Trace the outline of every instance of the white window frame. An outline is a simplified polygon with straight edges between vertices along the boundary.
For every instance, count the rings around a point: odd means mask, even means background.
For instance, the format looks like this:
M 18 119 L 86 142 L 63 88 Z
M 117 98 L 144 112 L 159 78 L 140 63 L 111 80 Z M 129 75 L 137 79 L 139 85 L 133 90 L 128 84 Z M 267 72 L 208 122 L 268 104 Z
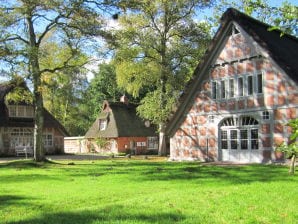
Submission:
M 46 132 L 48 133 L 43 133 L 43 142 L 45 147 L 52 147 L 54 143 L 53 134 L 54 133 Z
M 230 78 L 229 80 L 228 78 L 228 90 L 229 88 L 228 94 L 228 98 L 234 98 L 235 96 L 235 82 L 234 78 Z
M 33 146 L 33 128 L 19 128 L 15 127 L 17 128 L 11 128 L 11 129 L 7 131 L 9 133 L 10 137 L 10 146 L 13 148 L 17 146 Z
M 14 117 L 29 118 L 33 118 L 34 116 L 34 111 L 33 106 L 29 105 L 8 105 L 9 117 Z
M 252 96 L 254 93 L 254 76 L 252 75 L 247 75 L 246 80 L 246 90 L 247 96 Z M 251 84 L 250 82 L 251 80 Z
M 262 114 L 262 119 L 265 120 L 270 120 L 270 115 L 269 111 L 263 111 Z
M 222 99 L 226 99 L 228 97 L 227 90 L 227 83 L 225 79 L 221 79 L 223 80 L 220 80 L 220 98 Z
M 152 137 L 147 137 L 147 147 L 148 145 L 147 149 L 149 150 L 152 149 L 150 150 L 158 149 L 158 137 L 156 136 L 150 136 Z
M 107 120 L 105 119 L 99 119 L 99 130 L 102 131 L 106 129 L 107 125 Z
M 218 82 L 214 80 L 212 80 L 211 83 L 211 98 L 214 99 L 218 99 Z
M 256 83 L 256 94 L 263 94 L 263 85 L 264 87 L 263 82 L 263 75 L 262 73 L 258 73 L 255 75 Z M 260 77 L 262 78 L 259 78 Z
M 238 77 L 237 78 L 237 96 L 240 97 L 244 97 L 244 88 L 245 90 L 244 81 L 244 77 L 242 76 Z M 240 84 L 240 79 L 242 83 L 241 82 L 241 87 Z

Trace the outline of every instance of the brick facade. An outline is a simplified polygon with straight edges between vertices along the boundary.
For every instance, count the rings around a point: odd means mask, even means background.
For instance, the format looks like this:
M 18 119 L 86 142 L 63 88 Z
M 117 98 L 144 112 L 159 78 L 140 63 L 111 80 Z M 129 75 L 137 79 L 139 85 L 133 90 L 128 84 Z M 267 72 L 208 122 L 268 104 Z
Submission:
M 195 99 L 191 108 L 184 116 L 184 121 L 170 140 L 171 150 L 171 158 L 174 160 L 204 160 L 208 159 L 217 160 L 223 160 L 220 134 L 222 122 L 225 118 L 234 117 L 234 118 L 247 117 L 253 118 L 257 121 L 258 137 L 258 150 L 251 151 L 250 158 L 253 158 L 252 153 L 256 158 L 247 162 L 266 162 L 279 159 L 274 152 L 277 145 L 284 141 L 288 141 L 290 130 L 285 125 L 289 120 L 297 117 L 298 111 L 298 89 L 296 84 L 271 60 L 260 53 L 260 49 L 244 34 L 238 33 L 230 36 L 226 42 L 224 47 L 202 82 L 195 95 Z M 217 84 L 216 91 L 217 97 L 212 96 L 212 83 L 214 80 Z M 248 91 L 250 79 L 253 86 L 252 88 L 253 94 Z M 243 95 L 241 92 L 241 79 L 239 82 L 239 76 L 243 81 Z M 261 74 L 262 79 L 259 79 L 258 74 Z M 258 89 L 262 84 L 262 90 Z M 235 129 L 241 129 L 241 127 L 235 127 Z

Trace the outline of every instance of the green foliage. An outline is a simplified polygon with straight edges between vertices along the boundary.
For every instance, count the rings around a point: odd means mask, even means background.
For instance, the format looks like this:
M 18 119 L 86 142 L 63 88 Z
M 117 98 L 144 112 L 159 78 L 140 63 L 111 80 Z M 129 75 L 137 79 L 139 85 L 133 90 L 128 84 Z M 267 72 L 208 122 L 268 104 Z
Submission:
M 290 127 L 291 127 L 292 131 L 290 138 L 291 143 L 289 143 L 289 144 L 285 142 L 280 145 L 276 150 L 279 151 L 286 153 L 287 158 L 291 158 L 291 161 L 289 173 L 294 175 L 295 173 L 295 167 L 296 159 L 298 155 L 298 118 L 292 120 L 286 125 Z
M 157 124 L 165 122 L 180 92 L 192 75 L 192 71 L 197 64 L 208 44 L 210 39 L 209 33 L 210 27 L 207 23 L 202 22 L 198 23 L 194 21 L 194 16 L 197 9 L 206 7 L 212 1 L 194 1 L 186 0 L 165 1 L 155 0 L 143 0 L 136 4 L 126 4 L 121 0 L 121 7 L 125 9 L 124 14 L 120 16 L 119 21 L 121 29 L 115 30 L 115 35 L 117 39 L 117 45 L 114 61 L 116 69 L 117 81 L 119 86 L 137 98 L 141 92 L 144 96 L 138 109 L 139 114 L 144 118 L 148 119 Z
M 286 153 L 288 157 L 292 157 L 294 155 L 296 158 L 298 155 L 298 141 L 297 143 L 298 135 L 298 118 L 292 120 L 286 125 L 292 128 L 292 133 L 290 137 L 291 143 L 289 144 L 285 142 L 280 145 L 277 149 L 279 151 L 285 152 Z
M 102 63 L 104 64 L 99 64 L 98 72 L 93 72 L 94 78 L 91 80 L 87 89 L 83 96 L 83 99 L 80 107 L 84 107 L 88 110 L 86 112 L 88 115 L 88 124 L 91 124 L 97 117 L 100 110 L 101 112 L 103 100 L 106 100 L 114 102 L 119 101 L 121 95 L 123 95 L 121 89 L 117 86 L 116 79 L 115 67 L 111 64 Z
M 226 9 L 230 7 L 233 7 L 245 13 L 273 26 L 269 30 L 281 30 L 281 36 L 285 34 L 285 33 L 293 35 L 297 37 L 298 35 L 297 25 L 298 19 L 298 9 L 297 5 L 294 5 L 286 1 L 282 2 L 281 6 L 275 7 L 276 6 L 271 6 L 269 0 L 246 0 L 234 1 L 222 0 L 215 6 L 214 10 L 215 20 L 213 16 L 210 20 L 216 23 Z
M 105 138 L 104 138 L 99 137 L 95 139 L 96 144 L 99 148 L 103 149 L 109 145 L 109 140 L 108 140 Z
M 9 83 L 8 81 L 7 85 L 11 85 L 13 86 L 13 90 L 12 90 L 5 96 L 6 103 L 16 103 L 16 104 L 20 103 L 33 104 L 33 96 L 32 94 L 26 85 L 24 79 L 21 77 L 17 75 L 13 77 L 13 78 Z

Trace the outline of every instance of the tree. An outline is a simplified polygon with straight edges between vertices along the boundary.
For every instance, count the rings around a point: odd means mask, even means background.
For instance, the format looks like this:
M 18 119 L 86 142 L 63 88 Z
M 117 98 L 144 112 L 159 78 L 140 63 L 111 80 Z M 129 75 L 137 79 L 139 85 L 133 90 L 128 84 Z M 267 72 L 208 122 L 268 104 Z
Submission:
M 203 22 L 199 23 L 194 21 L 194 16 L 196 11 L 209 5 L 211 1 L 185 0 L 175 0 L 171 1 L 163 0 L 143 0 L 136 3 L 129 1 L 130 5 L 124 3 L 126 1 L 120 1 L 120 5 L 123 10 L 124 14 L 119 16 L 120 29 L 116 30 L 116 37 L 119 37 L 116 50 L 114 61 L 116 67 L 117 81 L 118 85 L 136 98 L 142 92 L 146 91 L 140 105 L 137 110 L 140 116 L 151 121 L 159 126 L 160 139 L 159 154 L 166 155 L 164 130 L 166 121 L 175 103 L 185 84 L 191 77 L 193 69 L 199 60 L 205 50 L 210 37 L 208 24 Z
M 279 6 L 271 6 L 267 0 L 246 0 L 234 1 L 222 0 L 215 6 L 213 15 L 217 15 L 209 19 L 216 23 L 220 16 L 225 12 L 227 8 L 232 7 L 236 8 L 241 11 L 247 14 L 255 17 L 261 21 L 272 25 L 271 30 L 277 29 L 282 31 L 282 35 L 285 33 L 293 35 L 297 37 L 298 35 L 298 29 L 297 25 L 298 19 L 298 7 L 284 0 Z
M 89 108 L 89 114 L 92 123 L 97 117 L 98 113 L 101 109 L 102 104 L 104 100 L 112 101 L 116 101 L 120 99 L 120 97 L 124 93 L 118 87 L 116 81 L 116 74 L 114 66 L 111 64 L 103 63 L 98 66 L 98 72 L 94 72 L 94 78 L 90 82 L 88 89 L 86 91 L 85 95 L 86 101 L 85 99 L 85 104 L 87 104 Z
M 294 175 L 295 171 L 295 164 L 298 153 L 298 118 L 292 120 L 286 125 L 288 126 L 292 129 L 292 133 L 290 137 L 290 142 L 289 144 L 284 142 L 275 150 L 279 151 L 284 152 L 288 158 L 291 158 L 291 162 L 289 172 L 290 174 Z
M 42 137 L 43 123 L 43 114 L 42 75 L 49 73 L 56 73 L 68 68 L 77 67 L 76 60 L 80 49 L 90 43 L 86 40 L 89 40 L 95 36 L 107 38 L 111 37 L 103 30 L 103 19 L 100 13 L 105 10 L 104 1 L 68 0 L 63 1 L 59 0 L 42 0 L 38 1 L 32 0 L 14 0 L 10 1 L 0 1 L 0 14 L 1 18 L 0 25 L 0 52 L 2 69 L 10 70 L 14 70 L 28 78 L 33 83 L 33 99 L 35 110 L 34 141 L 34 160 L 41 161 L 45 159 Z M 47 54 L 55 53 L 55 52 L 43 51 L 42 47 L 49 38 L 63 49 L 66 56 L 63 61 L 57 61 L 50 66 L 48 66 L 40 60 Z

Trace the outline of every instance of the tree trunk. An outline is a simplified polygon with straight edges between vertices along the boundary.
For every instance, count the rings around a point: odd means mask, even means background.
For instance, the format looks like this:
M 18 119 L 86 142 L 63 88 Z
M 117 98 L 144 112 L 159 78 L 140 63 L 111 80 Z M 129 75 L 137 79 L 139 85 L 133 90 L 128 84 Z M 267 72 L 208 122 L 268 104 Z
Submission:
M 293 175 L 295 174 L 295 167 L 296 157 L 294 153 L 291 158 L 291 160 L 289 172 L 292 176 Z
M 34 87 L 33 92 L 33 96 L 35 109 L 34 130 L 34 158 L 37 162 L 45 160 L 45 155 L 43 145 L 43 119 L 44 121 L 43 112 L 43 101 L 41 83 L 41 74 L 39 64 L 39 46 L 37 42 L 33 24 L 33 15 L 32 17 L 33 12 L 29 12 L 26 19 L 28 27 L 29 37 L 30 41 L 28 46 L 29 52 L 29 60 L 31 75 Z
M 159 140 L 159 146 L 158 155 L 161 156 L 166 156 L 167 153 L 165 152 L 167 151 L 166 148 L 166 141 L 164 129 L 164 125 L 162 124 L 160 124 Z
M 45 155 L 43 145 L 43 123 L 44 119 L 43 114 L 43 105 L 42 94 L 35 91 L 34 96 L 35 94 L 35 115 L 34 134 L 34 157 L 35 161 L 39 162 L 45 160 Z

